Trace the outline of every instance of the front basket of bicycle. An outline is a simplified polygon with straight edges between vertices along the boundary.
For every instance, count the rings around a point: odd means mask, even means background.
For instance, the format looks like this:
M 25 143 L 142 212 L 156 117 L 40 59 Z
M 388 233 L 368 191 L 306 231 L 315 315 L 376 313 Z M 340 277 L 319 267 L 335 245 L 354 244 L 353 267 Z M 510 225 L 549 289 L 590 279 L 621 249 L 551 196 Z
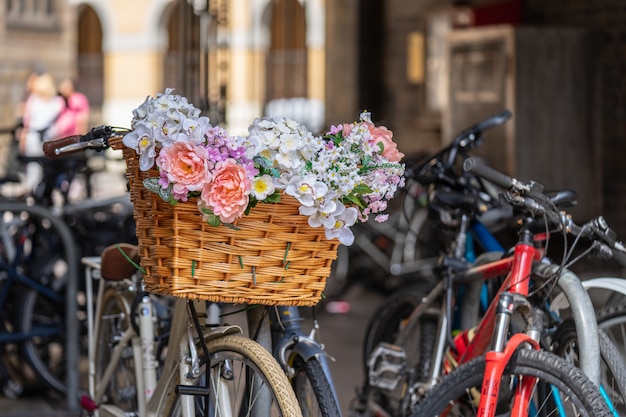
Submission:
M 275 305 L 311 306 L 319 302 L 337 252 L 338 241 L 325 239 L 323 228 L 311 228 L 306 217 L 298 214 L 298 201 L 284 194 L 279 204 L 258 204 L 253 211 L 234 222 L 235 228 L 208 225 L 202 218 L 195 201 L 182 202 L 172 205 L 146 189 L 142 181 L 148 177 L 159 177 L 154 167 L 151 171 L 141 171 L 136 153 L 133 149 L 122 146 L 134 210 L 141 261 L 147 292 L 218 302 Z

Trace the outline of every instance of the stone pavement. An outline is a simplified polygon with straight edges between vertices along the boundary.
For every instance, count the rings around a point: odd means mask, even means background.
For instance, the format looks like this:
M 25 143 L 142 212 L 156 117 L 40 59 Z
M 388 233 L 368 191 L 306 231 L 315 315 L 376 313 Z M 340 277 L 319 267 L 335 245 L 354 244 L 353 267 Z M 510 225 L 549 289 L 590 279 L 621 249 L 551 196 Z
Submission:
M 320 340 L 325 344 L 326 350 L 335 360 L 330 363 L 331 370 L 340 400 L 343 414 L 346 417 L 350 401 L 354 398 L 355 388 L 360 385 L 363 377 L 361 354 L 361 345 L 367 323 L 372 313 L 383 299 L 381 295 L 356 286 L 349 291 L 345 298 L 349 303 L 350 308 L 348 312 L 332 314 L 321 308 L 316 308 L 316 316 L 320 325 Z M 78 417 L 81 413 L 70 413 L 64 398 L 49 398 L 36 393 L 30 393 L 15 400 L 0 396 L 0 417 Z M 308 320 L 304 325 L 310 325 Z

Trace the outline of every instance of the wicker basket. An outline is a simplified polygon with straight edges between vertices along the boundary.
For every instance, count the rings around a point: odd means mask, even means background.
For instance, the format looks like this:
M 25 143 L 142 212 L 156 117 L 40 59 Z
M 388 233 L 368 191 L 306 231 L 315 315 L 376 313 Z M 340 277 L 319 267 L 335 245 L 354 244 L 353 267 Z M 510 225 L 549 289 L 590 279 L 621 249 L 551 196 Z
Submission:
M 258 204 L 249 214 L 236 221 L 237 230 L 224 226 L 214 227 L 203 221 L 194 200 L 172 206 L 143 187 L 143 178 L 159 176 L 156 169 L 145 172 L 139 170 L 139 162 L 134 150 L 123 147 L 135 217 L 141 265 L 145 270 L 146 289 L 154 293 L 219 302 L 273 305 L 289 305 L 308 306 L 317 304 L 321 298 L 332 263 L 337 254 L 338 241 L 325 239 L 323 228 L 313 228 L 308 225 L 306 216 L 298 215 L 298 201 L 284 194 L 280 204 Z

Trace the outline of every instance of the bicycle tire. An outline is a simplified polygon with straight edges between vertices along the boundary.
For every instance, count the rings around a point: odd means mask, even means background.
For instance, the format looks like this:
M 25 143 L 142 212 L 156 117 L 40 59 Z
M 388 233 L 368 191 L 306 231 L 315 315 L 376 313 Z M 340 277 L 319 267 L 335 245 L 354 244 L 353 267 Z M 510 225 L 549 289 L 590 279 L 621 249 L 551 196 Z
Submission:
M 22 353 L 36 375 L 37 380 L 59 393 L 63 394 L 67 392 L 66 378 L 67 374 L 66 366 L 65 345 L 66 341 L 65 334 L 65 305 L 56 303 L 48 299 L 34 289 L 28 289 L 19 296 L 18 309 L 19 330 L 23 333 L 27 333 L 45 328 L 45 332 L 26 340 L 22 344 Z
M 626 361 L 626 301 L 622 301 L 615 303 L 611 303 L 598 310 L 596 314 L 599 328 L 605 331 L 620 353 L 621 357 Z
M 307 360 L 298 355 L 294 355 L 292 359 L 292 366 L 294 373 L 291 378 L 291 384 L 301 409 L 303 417 L 337 417 L 341 416 L 340 407 L 336 400 L 337 396 L 324 371 L 324 369 L 316 357 L 312 357 Z
M 551 396 L 554 392 L 548 389 L 540 389 L 546 384 L 557 388 L 558 392 L 567 394 L 564 398 L 560 398 L 563 407 L 573 413 L 568 415 L 579 415 L 583 417 L 600 417 L 612 415 L 595 385 L 586 378 L 580 370 L 556 355 L 543 351 L 520 349 L 511 358 L 503 374 L 503 384 L 509 383 L 514 379 L 527 376 L 539 379 L 538 389 L 533 393 L 533 398 L 539 406 L 536 414 L 529 413 L 529 417 L 537 415 L 549 415 L 562 416 L 556 410 L 555 403 Z M 418 402 L 413 410 L 412 417 L 443 415 L 444 410 L 447 416 L 458 416 L 477 415 L 473 400 L 468 401 L 468 391 L 475 395 L 479 395 L 485 369 L 485 361 L 484 356 L 463 364 L 447 375 Z M 501 389 L 496 415 L 503 414 L 509 410 L 510 390 Z
M 128 413 L 136 412 L 138 408 L 137 395 L 137 380 L 135 374 L 135 366 L 132 347 L 130 343 L 122 349 L 120 359 L 109 384 L 105 388 L 97 385 L 103 381 L 103 376 L 107 365 L 111 362 L 115 345 L 120 342 L 121 336 L 125 331 L 131 328 L 131 302 L 130 297 L 119 291 L 114 287 L 108 287 L 102 297 L 101 302 L 94 321 L 96 327 L 94 336 L 97 343 L 94 354 L 94 367 L 96 387 L 96 393 L 100 392 L 102 396 L 95 394 L 94 399 L 98 405 L 103 404 L 112 404 Z
M 239 376 L 244 377 L 253 373 L 261 379 L 271 397 L 272 410 L 262 410 L 262 415 L 288 417 L 302 417 L 298 401 L 286 375 L 280 366 L 269 352 L 256 342 L 240 334 L 233 334 L 206 341 L 209 354 L 209 362 L 214 374 L 221 374 L 224 363 L 228 362 L 233 372 L 232 380 L 239 383 Z M 164 415 L 172 417 L 177 417 L 181 416 L 180 396 L 169 396 L 174 392 L 179 380 L 179 365 L 176 365 L 168 377 L 168 385 L 163 392 L 165 393 L 164 398 L 159 399 L 159 405 L 155 415 Z M 247 392 L 236 395 L 234 391 L 230 391 L 231 396 L 235 396 L 239 403 L 231 405 L 233 412 L 232 416 L 247 416 L 249 411 L 248 405 L 250 397 Z M 196 416 L 203 416 L 205 398 L 198 395 L 195 399 L 196 407 Z M 215 397 L 211 389 L 210 409 L 216 404 Z M 204 371 L 198 381 L 206 380 L 206 375 Z M 202 351 L 198 345 L 198 352 Z M 215 386 L 213 380 L 211 386 Z M 201 358 L 203 363 L 205 358 Z M 264 411 L 273 411 L 268 413 Z
M 606 333 L 600 329 L 598 334 L 601 359 L 601 382 L 603 391 L 620 415 L 626 414 L 626 366 L 615 346 Z M 578 367 L 578 358 L 577 335 L 575 324 L 572 318 L 568 318 L 559 324 L 552 338 L 551 348 L 553 352 L 564 359 Z
M 20 286 L 15 288 L 19 291 L 14 318 L 18 332 L 25 335 L 33 332 L 33 336 L 21 342 L 20 347 L 22 354 L 32 369 L 38 381 L 62 395 L 67 393 L 66 318 L 65 290 L 67 277 L 66 273 L 68 266 L 63 248 L 61 235 L 49 220 L 24 211 L 19 214 L 25 221 L 14 230 L 13 238 L 26 239 L 21 242 L 23 252 L 16 264 L 9 266 L 16 273 L 27 277 L 46 287 L 57 295 L 57 300 L 49 298 L 32 287 Z

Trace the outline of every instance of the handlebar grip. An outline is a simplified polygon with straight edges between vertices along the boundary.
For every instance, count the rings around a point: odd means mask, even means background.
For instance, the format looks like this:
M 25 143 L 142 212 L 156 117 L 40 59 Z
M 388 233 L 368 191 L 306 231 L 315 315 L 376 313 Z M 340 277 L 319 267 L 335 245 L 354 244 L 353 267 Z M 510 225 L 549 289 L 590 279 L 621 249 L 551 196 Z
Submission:
M 43 143 L 43 151 L 45 156 L 49 158 L 57 158 L 61 155 L 56 155 L 56 149 L 69 145 L 81 142 L 83 138 L 81 134 L 67 137 L 49 141 Z
M 622 268 L 626 268 L 626 253 L 613 249 L 612 250 L 612 259 L 616 261 Z
M 513 116 L 510 110 L 505 110 L 481 122 L 477 123 L 474 127 L 474 131 L 484 131 L 494 126 L 502 124 Z
M 465 172 L 471 173 L 492 183 L 502 188 L 507 189 L 513 185 L 514 179 L 480 162 L 474 158 L 470 157 L 465 160 L 463 164 L 463 168 Z

